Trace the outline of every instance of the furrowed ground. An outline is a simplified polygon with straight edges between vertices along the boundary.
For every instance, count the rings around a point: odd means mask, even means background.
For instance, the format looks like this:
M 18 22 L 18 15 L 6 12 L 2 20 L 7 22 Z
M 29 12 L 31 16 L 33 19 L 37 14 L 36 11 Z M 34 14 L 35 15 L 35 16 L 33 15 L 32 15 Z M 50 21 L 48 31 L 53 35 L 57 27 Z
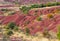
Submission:
M 51 4 L 47 5 L 49 4 L 45 5 L 47 4 L 43 5 L 44 4 L 38 5 L 33 5 L 30 7 L 29 5 L 27 8 L 27 6 L 12 8 L 14 7 L 9 8 L 11 9 L 7 8 L 0 9 L 0 25 L 1 31 L 4 32 L 0 35 L 3 37 L 5 38 L 3 39 L 8 38 L 8 41 L 10 38 L 10 41 L 43 41 L 44 38 L 44 41 L 50 41 L 48 40 L 53 41 L 59 41 L 60 37 L 60 3 L 55 3 L 57 4 L 53 3 L 55 4 Z

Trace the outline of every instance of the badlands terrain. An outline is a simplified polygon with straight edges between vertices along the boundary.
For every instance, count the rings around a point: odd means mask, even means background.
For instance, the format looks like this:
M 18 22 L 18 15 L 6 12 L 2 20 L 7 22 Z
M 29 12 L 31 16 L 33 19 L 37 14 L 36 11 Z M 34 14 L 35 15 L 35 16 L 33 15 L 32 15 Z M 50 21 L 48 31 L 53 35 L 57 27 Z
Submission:
M 51 0 L 49 0 L 48 1 L 47 0 L 43 2 L 40 4 L 40 0 L 37 1 L 37 0 L 35 0 L 34 2 L 32 1 L 25 0 L 25 1 L 20 0 L 22 3 L 21 3 L 18 1 L 18 3 L 15 4 L 15 3 L 13 3 L 14 1 L 10 0 L 10 1 L 5 0 L 5 1 L 3 0 L 1 2 L 3 2 L 3 4 L 0 5 L 0 41 L 60 41 L 60 2 L 58 2 L 59 0 L 52 0 L 52 3 Z M 10 3 L 7 5 L 7 4 L 5 4 L 7 2 L 7 3 Z M 24 5 L 21 5 L 23 3 Z M 39 4 L 36 4 L 36 3 L 39 3 Z M 27 5 L 27 4 L 30 4 L 30 5 Z M 25 4 L 24 2 L 26 2 Z M 32 4 L 30 4 L 32 2 Z M 4 6 L 3 4 L 5 4 Z M 11 2 L 13 2 L 11 3 Z M 3 1 L 4 1 L 4 2 Z M 5 1 L 6 1 L 6 2 Z M 57 2 L 56 2 L 57 1 Z M 5 3 L 4 3 L 5 2 Z M 19 4 L 18 4 L 19 3 Z M 44 4 L 43 3 L 44 3 Z M 26 5 L 25 5 L 26 4 Z

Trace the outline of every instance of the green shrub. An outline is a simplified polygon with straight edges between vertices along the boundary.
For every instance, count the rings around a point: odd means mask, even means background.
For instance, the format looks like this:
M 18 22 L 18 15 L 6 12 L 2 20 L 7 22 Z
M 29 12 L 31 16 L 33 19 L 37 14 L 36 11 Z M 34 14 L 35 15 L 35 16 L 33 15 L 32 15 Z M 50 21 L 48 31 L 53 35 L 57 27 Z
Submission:
M 19 8 L 25 13 L 23 14 L 27 14 L 30 9 L 37 8 L 41 8 L 45 7 L 56 6 L 60 5 L 60 2 L 53 2 L 53 3 L 41 4 L 34 4 L 30 6 L 26 7 L 28 6 L 22 6 L 22 8 Z
M 9 30 L 5 33 L 9 36 L 10 36 L 14 33 L 10 30 Z
M 14 31 L 18 31 L 19 30 L 17 26 L 15 26 Z
M 32 8 L 24 6 L 21 8 L 20 8 L 23 12 L 25 14 L 29 13 L 27 12 Z
M 37 4 L 33 4 L 35 5 L 31 5 L 31 8 L 39 8 L 39 5 Z
M 60 26 L 58 26 L 57 38 L 60 40 Z
M 7 29 L 14 29 L 16 25 L 14 22 L 12 22 L 7 25 Z
M 1 11 L 8 11 L 8 9 L 1 9 Z
M 42 21 L 42 18 L 40 17 L 37 18 L 38 21 Z
M 29 34 L 30 32 L 29 28 L 25 28 L 26 34 Z

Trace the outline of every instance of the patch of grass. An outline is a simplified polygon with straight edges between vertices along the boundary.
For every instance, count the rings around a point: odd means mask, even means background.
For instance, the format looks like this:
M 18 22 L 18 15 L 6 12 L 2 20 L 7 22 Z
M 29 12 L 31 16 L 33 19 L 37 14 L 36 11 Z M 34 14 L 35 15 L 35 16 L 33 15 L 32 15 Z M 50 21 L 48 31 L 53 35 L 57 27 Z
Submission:
M 43 18 L 39 17 L 38 16 L 37 21 L 42 21 L 42 19 Z
M 25 29 L 26 33 L 27 36 L 30 32 L 29 28 L 26 27 Z
M 60 41 L 60 26 L 56 27 L 58 28 L 57 37 Z

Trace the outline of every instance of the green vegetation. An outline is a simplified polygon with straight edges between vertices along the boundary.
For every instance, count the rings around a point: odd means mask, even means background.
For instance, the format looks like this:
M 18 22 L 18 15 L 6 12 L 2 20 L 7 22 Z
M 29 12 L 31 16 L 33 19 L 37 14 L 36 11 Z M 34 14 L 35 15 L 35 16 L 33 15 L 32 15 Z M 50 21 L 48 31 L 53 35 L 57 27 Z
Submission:
M 35 5 L 31 5 L 31 8 L 37 8 L 41 7 L 37 4 L 33 4 Z
M 26 7 L 28 6 L 22 6 L 22 8 L 19 8 L 25 13 L 23 14 L 27 14 L 30 9 L 35 8 L 41 8 L 45 7 L 56 6 L 60 5 L 60 2 L 53 2 L 53 3 L 41 4 L 34 4 L 30 6 Z
M 1 9 L 1 11 L 5 11 L 5 12 L 9 10 L 5 8 L 6 9 Z
M 60 41 L 60 26 L 58 26 L 58 30 L 57 37 Z
M 14 29 L 16 25 L 14 22 L 12 22 L 8 24 L 7 29 Z
M 25 29 L 27 36 L 30 32 L 29 28 L 25 28 Z
M 9 36 L 10 36 L 14 33 L 10 30 L 9 30 L 5 33 Z
M 19 30 L 17 26 L 15 26 L 14 31 L 18 31 Z
M 39 8 L 46 7 L 46 4 L 35 4 L 31 5 L 31 8 Z
M 24 6 L 21 8 L 20 8 L 24 13 L 25 14 L 29 13 L 27 12 L 32 8 Z
M 6 34 L 10 36 L 13 34 L 13 31 L 18 31 L 18 26 L 15 26 L 17 25 L 13 22 L 10 23 L 5 27 L 6 31 L 5 35 Z
M 60 41 L 60 32 L 58 32 L 57 37 Z
M 57 6 L 57 3 L 59 2 L 55 2 L 53 3 L 48 3 L 45 5 L 49 7 L 50 6 Z
M 37 18 L 38 21 L 42 21 L 42 18 L 40 17 Z

